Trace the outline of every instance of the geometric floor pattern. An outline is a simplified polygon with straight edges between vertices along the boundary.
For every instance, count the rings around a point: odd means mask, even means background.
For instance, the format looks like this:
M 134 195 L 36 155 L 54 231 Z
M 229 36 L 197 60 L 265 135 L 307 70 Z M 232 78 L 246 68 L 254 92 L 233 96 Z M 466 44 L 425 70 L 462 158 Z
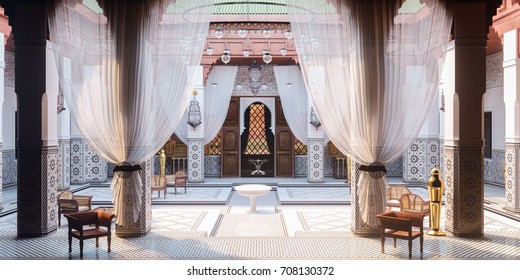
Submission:
M 306 206 L 278 207 L 281 213 L 298 212 L 303 231 L 293 237 L 220 237 L 208 236 L 209 228 L 200 230 L 206 218 L 218 210 L 214 207 L 160 206 L 152 210 L 152 230 L 144 237 L 123 238 L 112 236 L 112 253 L 107 253 L 105 239 L 100 240 L 100 248 L 96 249 L 94 240 L 85 240 L 83 259 L 145 260 L 190 259 L 206 259 L 210 260 L 231 259 L 304 259 L 343 260 L 347 259 L 370 260 L 408 259 L 407 243 L 398 239 L 397 248 L 393 248 L 391 240 L 387 239 L 385 254 L 380 253 L 380 238 L 356 237 L 350 233 L 348 224 L 350 220 L 350 206 L 322 206 L 318 207 Z M 444 237 L 425 236 L 423 256 L 418 253 L 418 243 L 414 242 L 413 259 L 438 260 L 442 259 L 481 260 L 520 260 L 520 223 L 485 210 L 485 230 L 483 238 L 459 238 L 448 235 Z M 0 219 L 0 260 L 57 260 L 68 259 L 67 224 L 62 224 L 57 231 L 45 237 L 20 239 L 16 237 L 16 215 L 10 215 Z M 71 259 L 79 259 L 79 246 L 75 240 Z

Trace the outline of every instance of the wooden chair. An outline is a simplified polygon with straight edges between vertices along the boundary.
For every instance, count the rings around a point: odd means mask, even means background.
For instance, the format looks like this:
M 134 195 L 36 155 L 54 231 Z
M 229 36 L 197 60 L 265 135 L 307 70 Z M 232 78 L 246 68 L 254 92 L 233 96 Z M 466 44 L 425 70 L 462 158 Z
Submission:
M 392 185 L 387 188 L 386 206 L 388 211 L 392 210 L 392 208 L 400 208 L 400 204 L 399 200 L 403 194 L 410 193 L 412 192 L 405 186 L 403 185 Z
M 167 186 L 166 181 L 167 183 L 166 176 L 164 175 L 155 175 L 154 174 L 151 188 L 152 194 L 156 191 L 158 192 L 158 198 L 160 198 L 160 194 L 162 190 L 164 193 L 164 200 L 166 197 L 167 190 Z
M 111 229 L 112 219 L 116 216 L 109 211 L 85 211 L 87 212 L 82 212 L 67 214 L 63 215 L 68 219 L 68 232 L 69 256 L 72 252 L 72 238 L 77 238 L 80 242 L 80 257 L 83 257 L 84 240 L 94 238 L 96 239 L 96 248 L 99 248 L 99 237 L 107 237 L 108 247 L 109 254 L 111 250 Z
M 92 196 L 87 196 L 75 195 L 69 190 L 65 190 L 58 195 L 57 203 L 58 205 L 58 226 L 61 226 L 61 218 L 62 214 L 75 213 L 85 211 L 91 211 Z
M 175 175 L 173 174 L 169 174 L 171 175 L 165 175 L 166 177 L 166 181 L 167 187 L 174 187 L 175 183 Z
M 186 194 L 187 184 L 187 173 L 181 170 L 175 173 L 174 186 L 174 193 L 177 194 L 177 187 L 184 187 Z
M 409 258 L 412 258 L 412 241 L 418 237 L 420 240 L 420 251 L 422 256 L 423 250 L 423 240 L 424 236 L 423 227 L 423 220 L 424 216 L 422 214 L 405 212 L 388 211 L 388 212 L 383 213 L 376 216 L 381 223 L 381 239 L 382 253 L 384 253 L 385 237 L 390 237 L 394 239 L 394 248 L 396 248 L 396 239 L 401 239 L 408 240 L 409 254 Z
M 416 194 L 410 193 L 406 194 L 403 194 L 399 200 L 400 204 L 400 211 L 403 212 L 418 213 L 429 217 L 429 225 L 431 228 L 431 221 L 429 201 L 426 201 L 421 197 Z

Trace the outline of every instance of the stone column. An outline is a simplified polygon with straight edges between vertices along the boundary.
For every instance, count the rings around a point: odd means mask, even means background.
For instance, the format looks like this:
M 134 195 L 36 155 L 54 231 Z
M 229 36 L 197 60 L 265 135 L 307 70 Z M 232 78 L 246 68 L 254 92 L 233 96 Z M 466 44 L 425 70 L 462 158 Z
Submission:
M 454 40 L 450 43 L 446 52 L 446 58 L 444 72 L 445 116 L 445 172 L 444 177 L 446 202 L 446 230 L 450 232 L 455 236 L 482 236 L 484 227 L 484 215 L 483 196 L 484 192 L 483 127 L 483 95 L 486 89 L 486 45 L 487 41 L 486 10 L 486 2 L 466 4 L 460 3 L 454 3 Z
M 505 209 L 513 212 L 520 213 L 520 109 L 517 105 L 520 99 L 520 60 L 518 57 L 519 50 L 518 33 L 518 28 L 505 33 L 503 36 L 504 59 L 503 63 L 504 71 L 504 91 L 505 113 L 505 190 L 506 204 Z
M 56 97 L 51 87 L 47 88 L 47 69 L 51 61 L 54 65 L 54 60 L 48 57 L 47 46 L 47 25 L 46 6 L 45 2 L 26 1 L 22 0 L 15 3 L 16 10 L 15 17 L 17 24 L 15 46 L 16 65 L 14 74 L 19 77 L 30 77 L 31 81 L 27 83 L 27 79 L 16 79 L 15 87 L 18 98 L 19 133 L 17 141 L 18 154 L 17 217 L 17 232 L 19 237 L 34 237 L 46 235 L 57 229 L 56 184 L 57 147 L 53 140 L 56 136 L 52 134 L 52 121 L 56 122 L 56 105 L 52 106 L 54 111 L 48 109 Z

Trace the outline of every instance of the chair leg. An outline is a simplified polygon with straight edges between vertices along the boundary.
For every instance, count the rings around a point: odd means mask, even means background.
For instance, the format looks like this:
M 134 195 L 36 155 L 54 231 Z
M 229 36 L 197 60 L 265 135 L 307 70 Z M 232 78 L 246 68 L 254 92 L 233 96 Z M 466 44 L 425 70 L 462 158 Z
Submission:
M 420 239 L 420 253 L 423 254 L 423 237 L 421 234 Z
M 83 247 L 84 243 L 84 242 L 81 238 L 80 243 L 80 257 L 83 257 L 83 249 L 84 245 Z
M 96 248 L 100 247 L 99 246 L 99 238 L 96 238 Z
M 177 192 L 177 186 L 174 186 L 174 193 L 176 196 Z
M 381 238 L 381 247 L 382 249 L 381 251 L 384 255 L 384 248 L 385 242 L 385 238 L 383 235 Z
M 108 244 L 108 253 L 112 252 L 111 251 L 111 236 L 109 236 L 111 235 L 107 236 Z
M 410 239 L 408 241 L 409 253 L 409 257 L 411 260 L 412 256 L 412 240 Z
M 72 243 L 72 236 L 70 235 L 68 236 L 69 250 L 69 256 L 72 252 L 72 247 L 71 249 Z
M 166 194 L 167 192 L 165 188 L 164 193 L 164 199 L 166 199 Z
M 394 243 L 394 248 L 396 248 L 396 238 L 393 239 Z
M 61 213 L 58 213 L 58 225 L 60 228 L 61 224 Z

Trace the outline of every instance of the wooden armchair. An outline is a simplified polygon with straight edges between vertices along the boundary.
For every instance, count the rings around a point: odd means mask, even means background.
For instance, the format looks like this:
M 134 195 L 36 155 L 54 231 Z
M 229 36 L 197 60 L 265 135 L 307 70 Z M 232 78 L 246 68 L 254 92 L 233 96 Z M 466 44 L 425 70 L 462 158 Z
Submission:
M 184 187 L 186 194 L 187 184 L 187 175 L 184 171 L 180 170 L 175 173 L 174 186 L 174 193 L 177 194 L 177 187 Z
M 75 213 L 85 211 L 91 211 L 92 196 L 87 196 L 75 195 L 69 190 L 65 190 L 58 195 L 57 203 L 58 205 L 58 226 L 61 226 L 61 214 Z
M 417 238 L 420 238 L 420 251 L 422 256 L 423 250 L 423 238 L 424 234 L 423 229 L 423 220 L 424 216 L 422 214 L 405 212 L 388 211 L 388 212 L 383 213 L 376 216 L 381 223 L 381 239 L 382 253 L 384 253 L 385 237 L 390 237 L 394 239 L 394 248 L 396 248 L 396 239 L 401 239 L 408 240 L 409 254 L 409 258 L 412 258 L 412 241 Z
M 164 175 L 155 175 L 154 174 L 151 188 L 152 194 L 156 191 L 158 192 L 158 198 L 160 198 L 160 194 L 162 190 L 164 193 L 164 199 L 166 198 L 167 188 L 167 183 L 166 176 Z
M 407 193 L 409 194 L 403 194 L 399 200 L 400 204 L 400 211 L 403 212 L 418 213 L 429 217 L 429 225 L 431 228 L 431 219 L 430 212 L 429 201 L 426 201 L 421 197 L 417 195 L 412 193 Z
M 84 240 L 94 238 L 96 239 L 96 248 L 99 248 L 99 237 L 107 237 L 108 245 L 108 251 L 110 254 L 111 248 L 111 231 L 112 219 L 116 216 L 110 212 L 104 211 L 85 211 L 87 212 L 82 212 L 67 214 L 63 215 L 68 219 L 68 232 L 69 256 L 72 252 L 72 238 L 77 238 L 80 242 L 80 257 L 83 257 L 83 250 Z
M 174 187 L 175 183 L 175 175 L 171 174 L 169 175 L 165 175 L 166 177 L 167 187 Z
M 406 186 L 402 185 L 391 185 L 387 190 L 386 204 L 387 210 L 392 210 L 392 208 L 400 208 L 400 204 L 399 200 L 403 194 L 411 193 L 411 192 Z

